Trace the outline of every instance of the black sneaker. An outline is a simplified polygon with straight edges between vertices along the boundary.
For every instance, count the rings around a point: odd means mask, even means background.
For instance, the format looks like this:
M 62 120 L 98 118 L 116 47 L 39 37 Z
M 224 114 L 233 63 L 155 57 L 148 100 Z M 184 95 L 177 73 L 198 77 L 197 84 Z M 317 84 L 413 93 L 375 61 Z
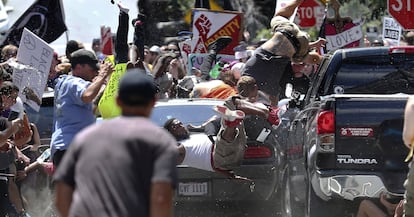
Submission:
M 218 53 L 226 47 L 232 42 L 232 38 L 229 36 L 222 36 L 218 38 L 215 41 L 211 42 L 208 46 L 208 50 L 209 52 L 214 51 L 212 52 Z

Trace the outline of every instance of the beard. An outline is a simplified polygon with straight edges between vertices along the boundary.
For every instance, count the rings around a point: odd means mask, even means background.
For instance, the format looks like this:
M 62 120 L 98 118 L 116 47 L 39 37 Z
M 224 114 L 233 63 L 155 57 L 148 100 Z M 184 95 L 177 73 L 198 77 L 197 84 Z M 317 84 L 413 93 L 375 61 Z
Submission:
M 177 135 L 176 133 L 175 137 L 177 141 L 186 140 L 184 139 L 189 139 L 190 135 L 190 133 L 186 128 L 185 132 L 181 133 L 183 134 L 179 134 Z

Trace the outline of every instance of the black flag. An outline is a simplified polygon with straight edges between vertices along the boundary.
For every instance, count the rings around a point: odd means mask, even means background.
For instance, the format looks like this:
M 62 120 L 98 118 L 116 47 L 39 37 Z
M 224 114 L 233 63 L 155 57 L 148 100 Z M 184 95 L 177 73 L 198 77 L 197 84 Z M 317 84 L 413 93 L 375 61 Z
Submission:
M 318 35 L 318 38 L 321 38 L 326 39 L 326 30 L 325 26 L 326 28 L 327 18 L 327 7 L 325 10 L 324 18 L 323 16 L 323 21 L 320 27 Z M 326 47 L 324 46 L 325 47 L 321 47 L 319 51 L 317 52 L 322 55 L 326 53 L 327 53 Z
M 48 43 L 50 43 L 54 41 L 62 35 L 67 29 L 64 21 L 63 8 L 61 4 L 61 0 L 36 0 L 23 14 L 10 28 L 6 33 L 4 38 L 1 43 L 1 47 L 2 47 L 8 44 L 12 44 L 18 46 L 21 38 L 24 27 L 25 27 Z

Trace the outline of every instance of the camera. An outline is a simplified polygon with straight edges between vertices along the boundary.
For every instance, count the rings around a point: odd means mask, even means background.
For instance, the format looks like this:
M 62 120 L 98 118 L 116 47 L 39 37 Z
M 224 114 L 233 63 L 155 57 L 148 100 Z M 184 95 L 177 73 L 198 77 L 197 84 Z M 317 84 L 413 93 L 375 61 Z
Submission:
M 16 163 L 16 169 L 17 171 L 21 171 L 24 170 L 25 166 L 25 162 L 21 160 L 16 160 L 15 165 Z

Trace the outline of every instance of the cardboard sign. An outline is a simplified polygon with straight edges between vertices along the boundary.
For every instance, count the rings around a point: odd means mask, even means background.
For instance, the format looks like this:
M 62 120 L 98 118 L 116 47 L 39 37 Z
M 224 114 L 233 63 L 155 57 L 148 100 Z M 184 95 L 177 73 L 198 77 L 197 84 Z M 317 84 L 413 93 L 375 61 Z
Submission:
M 27 104 L 36 111 L 39 111 L 41 105 L 36 102 L 37 100 L 28 100 L 25 93 L 30 92 L 34 93 L 37 98 L 41 100 L 47 81 L 53 56 L 53 48 L 35 34 L 24 28 L 17 55 L 17 60 L 19 64 L 14 66 L 13 77 L 13 82 L 20 88 L 19 96 L 23 102 Z
M 400 40 L 401 36 L 401 27 L 395 19 L 388 17 L 384 17 L 383 22 L 383 30 L 382 37 L 383 35 L 383 40 L 387 42 L 389 46 L 395 46 L 399 45 Z
M 208 55 L 209 54 L 190 54 L 188 57 L 188 67 L 187 72 L 191 72 L 192 67 L 196 67 L 194 68 L 200 69 L 200 67 L 204 60 Z M 235 60 L 235 59 L 234 55 L 223 55 L 219 54 L 216 58 L 216 62 L 220 61 L 229 62 L 229 63 Z M 214 67 L 213 65 L 212 67 Z
M 123 64 L 119 64 L 115 65 L 115 71 L 112 73 L 107 85 L 101 98 L 98 104 L 98 107 L 102 117 L 104 119 L 112 118 L 120 115 L 121 111 L 119 107 L 116 103 L 116 96 L 118 88 L 118 84 L 121 77 L 125 74 L 126 70 L 126 63 L 121 63 Z
M 208 44 L 214 41 L 221 36 L 230 36 L 234 40 L 219 54 L 224 54 L 233 55 L 234 53 L 233 48 L 238 45 L 242 37 L 243 22 L 242 13 L 237 12 L 223 11 L 214 11 L 202 9 L 193 9 L 193 39 L 196 39 L 191 47 L 192 49 L 192 53 L 206 53 Z
M 331 25 L 327 25 L 325 26 L 326 30 L 326 41 L 327 39 L 326 47 L 328 51 L 334 50 L 345 47 L 355 47 L 359 46 L 359 41 L 363 36 L 362 28 L 362 24 L 361 24 L 348 23 L 344 25 L 344 29 L 342 32 L 338 33 L 332 33 L 335 32 L 335 27 Z

